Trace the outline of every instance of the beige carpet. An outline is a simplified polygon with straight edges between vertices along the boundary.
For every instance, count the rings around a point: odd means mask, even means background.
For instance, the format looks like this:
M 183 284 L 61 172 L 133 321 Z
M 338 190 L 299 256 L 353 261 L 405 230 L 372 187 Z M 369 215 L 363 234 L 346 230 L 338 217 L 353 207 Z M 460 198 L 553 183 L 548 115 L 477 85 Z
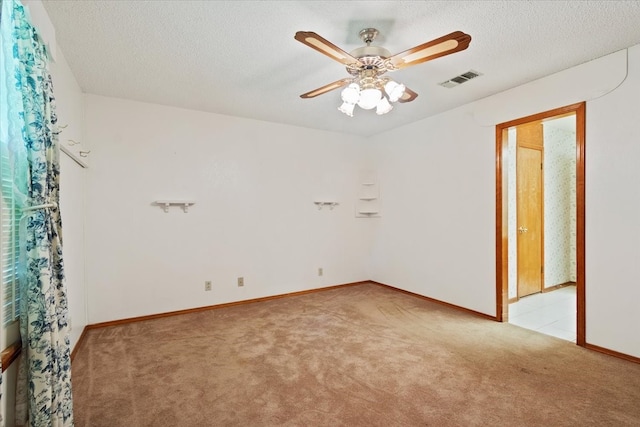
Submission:
M 640 426 L 640 365 L 583 349 L 571 343 L 506 324 L 496 323 L 370 283 L 310 294 L 94 330 L 90 330 L 72 365 L 76 427 L 210 426 Z

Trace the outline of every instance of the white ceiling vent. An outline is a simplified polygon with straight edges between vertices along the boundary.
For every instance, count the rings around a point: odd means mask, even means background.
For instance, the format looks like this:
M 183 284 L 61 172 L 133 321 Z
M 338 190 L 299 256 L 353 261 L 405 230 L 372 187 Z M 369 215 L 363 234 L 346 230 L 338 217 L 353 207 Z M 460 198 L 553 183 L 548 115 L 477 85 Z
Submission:
M 482 75 L 483 74 L 473 70 L 464 73 L 460 75 L 454 77 L 446 81 L 438 84 L 446 88 L 451 88 L 455 87 L 472 79 Z

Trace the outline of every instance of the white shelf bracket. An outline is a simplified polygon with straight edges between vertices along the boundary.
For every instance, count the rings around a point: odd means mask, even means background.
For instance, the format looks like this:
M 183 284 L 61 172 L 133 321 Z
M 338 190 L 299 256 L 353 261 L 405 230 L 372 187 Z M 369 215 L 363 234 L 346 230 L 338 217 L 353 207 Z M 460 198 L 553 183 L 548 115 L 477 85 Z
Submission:
M 312 202 L 318 207 L 318 210 L 323 210 L 321 209 L 325 206 L 328 206 L 332 211 L 337 205 L 338 207 L 339 203 L 334 201 L 316 201 Z
M 184 213 L 188 213 L 189 207 L 195 204 L 195 201 L 168 200 L 158 200 L 154 202 L 157 206 L 161 206 L 165 213 L 168 213 L 171 205 L 175 205 L 182 206 Z

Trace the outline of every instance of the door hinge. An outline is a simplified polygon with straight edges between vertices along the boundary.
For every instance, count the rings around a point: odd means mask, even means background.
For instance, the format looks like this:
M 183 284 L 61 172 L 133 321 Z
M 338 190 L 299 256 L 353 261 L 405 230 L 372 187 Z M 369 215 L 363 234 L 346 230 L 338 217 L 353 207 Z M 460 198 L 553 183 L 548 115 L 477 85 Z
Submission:
M 544 268 L 545 267 L 541 266 L 541 274 L 544 274 Z
M 543 170 L 543 163 L 541 163 L 541 170 Z

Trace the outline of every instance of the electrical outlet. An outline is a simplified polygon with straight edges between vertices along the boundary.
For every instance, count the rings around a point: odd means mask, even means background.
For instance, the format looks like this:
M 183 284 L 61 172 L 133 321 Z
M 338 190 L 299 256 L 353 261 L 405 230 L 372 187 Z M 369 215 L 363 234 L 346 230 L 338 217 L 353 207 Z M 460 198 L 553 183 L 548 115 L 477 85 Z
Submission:
M 244 278 L 242 277 L 238 277 L 237 284 L 238 282 L 238 287 L 243 287 L 244 285 Z
M 212 289 L 212 282 L 210 281 L 205 281 L 205 291 L 211 291 Z
M 318 276 L 323 276 L 323 268 L 318 268 Z

